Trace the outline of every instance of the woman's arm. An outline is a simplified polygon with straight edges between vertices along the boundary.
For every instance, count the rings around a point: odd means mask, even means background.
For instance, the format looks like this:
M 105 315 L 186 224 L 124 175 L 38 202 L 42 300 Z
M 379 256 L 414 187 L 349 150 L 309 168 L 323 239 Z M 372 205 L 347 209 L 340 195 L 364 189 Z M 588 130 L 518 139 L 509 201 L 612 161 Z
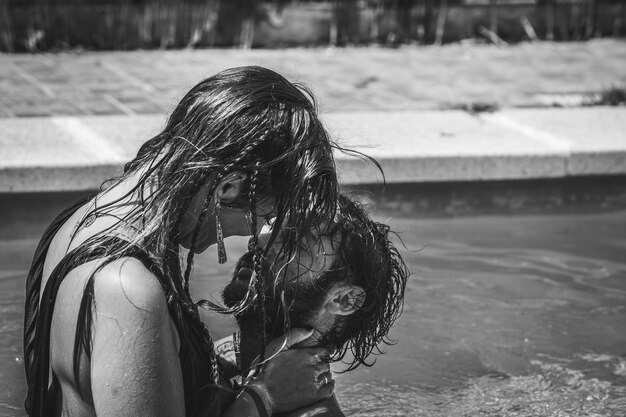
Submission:
M 98 274 L 95 280 L 95 291 L 93 333 L 93 347 L 91 361 L 91 383 L 94 405 L 97 416 L 148 416 L 152 417 L 167 416 L 184 416 L 185 410 L 182 373 L 178 356 L 178 336 L 169 315 L 165 295 L 158 280 L 137 259 L 124 258 L 105 266 Z
M 169 315 L 164 293 L 159 282 L 139 261 L 132 258 L 124 258 L 107 265 L 97 275 L 94 285 L 94 319 L 92 333 L 91 386 L 96 416 L 133 416 L 167 417 L 184 416 L 185 411 L 182 373 L 178 356 L 178 336 Z M 317 380 L 320 374 L 328 371 L 328 364 L 322 359 L 328 355 L 323 348 L 285 350 L 275 355 L 263 368 L 250 385 L 262 397 L 269 415 L 302 407 L 330 396 L 334 387 L 333 383 L 323 385 Z M 241 393 L 223 415 L 227 417 L 259 415 L 256 403 L 248 393 Z M 287 348 L 300 340 L 296 337 L 283 346 Z

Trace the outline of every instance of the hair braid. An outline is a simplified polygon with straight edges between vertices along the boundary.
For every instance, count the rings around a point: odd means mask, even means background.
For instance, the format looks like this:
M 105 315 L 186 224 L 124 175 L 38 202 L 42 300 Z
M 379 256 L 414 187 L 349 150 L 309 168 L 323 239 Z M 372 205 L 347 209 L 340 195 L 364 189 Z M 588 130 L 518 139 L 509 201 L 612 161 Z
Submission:
M 250 200 L 250 204 L 252 235 L 249 249 L 253 250 L 253 277 L 256 296 L 259 297 L 259 304 L 261 308 L 261 341 L 260 362 L 264 361 L 265 353 L 265 348 L 267 344 L 266 330 L 265 327 L 267 321 L 265 303 L 265 296 L 264 283 L 261 278 L 261 254 L 262 250 L 258 244 L 257 209 L 256 205 L 257 201 L 257 192 L 259 177 L 259 164 L 258 160 L 252 173 L 250 181 L 250 190 L 249 194 Z
M 206 348 L 209 353 L 209 358 L 211 366 L 211 376 L 215 384 L 219 384 L 219 374 L 218 363 L 215 349 L 213 341 L 209 331 L 206 325 L 200 319 L 198 314 L 197 316 L 197 318 L 200 322 L 202 326 L 202 331 L 206 345 Z M 198 313 L 196 309 L 196 315 Z
M 210 201 L 217 186 L 223 175 L 222 173 L 218 173 L 213 183 L 207 193 L 204 202 L 202 210 L 198 218 L 196 226 L 193 233 L 189 251 L 187 255 L 187 263 L 185 273 L 183 277 L 183 282 L 185 295 L 187 296 L 189 301 L 191 301 L 191 297 L 189 291 L 189 280 L 193 264 L 194 255 L 194 251 L 201 227 L 207 214 Z M 197 191 L 201 188 L 202 184 L 197 187 Z
M 259 137 L 258 139 L 250 141 L 249 143 L 242 148 L 238 155 L 233 162 L 233 164 L 237 164 L 246 157 L 250 155 L 254 155 L 254 149 L 259 145 L 265 141 L 269 136 L 270 131 L 266 129 Z

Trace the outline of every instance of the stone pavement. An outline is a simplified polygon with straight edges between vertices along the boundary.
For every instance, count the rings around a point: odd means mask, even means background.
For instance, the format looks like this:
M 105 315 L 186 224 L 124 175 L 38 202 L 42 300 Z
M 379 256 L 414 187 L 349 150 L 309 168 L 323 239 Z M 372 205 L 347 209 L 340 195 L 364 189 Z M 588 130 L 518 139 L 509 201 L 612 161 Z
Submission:
M 326 114 L 323 119 L 331 134 L 344 146 L 361 151 L 378 159 L 385 172 L 387 183 L 435 182 L 549 178 L 597 175 L 626 175 L 626 109 L 611 107 L 593 107 L 569 109 L 508 109 L 493 113 L 473 115 L 460 111 L 351 112 Z M 123 163 L 132 157 L 141 143 L 156 133 L 165 121 L 164 116 L 90 116 L 86 117 L 14 118 L 0 120 L 0 192 L 36 192 L 92 190 L 98 188 L 103 180 L 119 173 Z M 371 164 L 342 154 L 336 154 L 340 181 L 345 184 L 367 184 L 382 182 L 381 177 Z
M 308 84 L 319 99 L 321 112 L 430 110 L 460 106 L 478 102 L 495 104 L 501 107 L 550 105 L 554 100 L 566 103 L 580 101 L 580 94 L 599 92 L 614 86 L 626 87 L 626 41 L 604 39 L 581 43 L 524 43 L 505 48 L 486 45 L 464 44 L 419 47 L 405 46 L 398 49 L 375 47 L 361 47 L 334 49 L 321 48 L 270 50 L 235 50 L 229 49 L 38 54 L 0 54 L 0 117 L 29 116 L 162 114 L 170 111 L 182 94 L 201 79 L 225 68 L 243 65 L 262 65 L 275 69 L 291 80 Z
M 139 144 L 158 131 L 177 100 L 197 81 L 226 67 L 255 64 L 274 68 L 292 80 L 309 84 L 318 98 L 323 120 L 340 143 L 374 156 L 381 162 L 389 183 L 522 179 L 626 174 L 626 107 L 553 108 L 550 99 L 575 102 L 584 94 L 597 92 L 613 86 L 626 86 L 626 41 L 599 40 L 585 43 L 561 43 L 522 44 L 506 48 L 460 44 L 441 47 L 404 47 L 394 50 L 374 47 L 337 49 L 147 51 L 26 55 L 0 54 L 0 164 L 0 193 L 90 190 L 98 187 L 103 180 L 119 172 L 122 163 L 132 157 Z M 342 183 L 370 183 L 382 181 L 374 168 L 362 161 L 337 154 Z M 493 103 L 502 109 L 493 113 L 472 114 L 464 111 L 440 109 L 468 106 L 474 103 Z

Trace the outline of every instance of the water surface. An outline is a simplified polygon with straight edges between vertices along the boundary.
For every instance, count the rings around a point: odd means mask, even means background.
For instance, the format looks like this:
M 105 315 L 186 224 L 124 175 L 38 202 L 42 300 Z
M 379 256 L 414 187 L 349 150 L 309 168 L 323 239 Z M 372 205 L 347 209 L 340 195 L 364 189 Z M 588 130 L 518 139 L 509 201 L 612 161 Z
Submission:
M 383 212 L 376 215 L 379 219 L 388 220 L 407 246 L 402 252 L 413 273 L 407 288 L 405 310 L 390 335 L 398 341 L 373 366 L 337 376 L 337 392 L 347 414 L 358 416 L 626 416 L 626 211 L 609 213 L 471 217 L 439 219 L 388 218 Z M 0 240 L 0 416 L 23 416 L 22 405 L 25 392 L 21 355 L 21 340 L 23 305 L 23 280 L 36 243 L 33 239 Z M 216 267 L 214 253 L 199 256 L 195 271 L 193 290 L 197 297 L 216 297 L 230 267 Z M 211 329 L 217 336 L 229 333 L 233 327 L 230 319 L 211 319 Z M 243 247 L 243 241 L 230 242 L 230 261 Z

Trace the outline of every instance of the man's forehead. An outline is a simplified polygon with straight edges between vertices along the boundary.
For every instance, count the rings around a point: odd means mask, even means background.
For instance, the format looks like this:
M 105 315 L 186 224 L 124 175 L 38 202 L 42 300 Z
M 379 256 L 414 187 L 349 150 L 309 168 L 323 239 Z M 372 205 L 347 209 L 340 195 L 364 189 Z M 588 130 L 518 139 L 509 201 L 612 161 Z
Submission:
M 321 273 L 327 270 L 334 262 L 337 256 L 338 240 L 336 236 L 326 235 L 319 235 L 309 234 L 306 238 L 302 239 L 297 250 L 292 259 L 285 267 L 286 272 L 293 278 L 299 275 L 310 276 L 311 279 L 315 279 Z M 278 263 L 277 267 L 280 267 L 280 260 L 276 259 Z M 278 242 L 273 245 L 280 246 Z
M 302 238 L 301 247 L 304 249 L 308 249 L 311 251 L 321 251 L 332 252 L 336 247 L 338 242 L 338 238 L 335 234 L 329 233 L 319 233 L 321 234 L 313 233 L 309 233 L 303 240 Z

